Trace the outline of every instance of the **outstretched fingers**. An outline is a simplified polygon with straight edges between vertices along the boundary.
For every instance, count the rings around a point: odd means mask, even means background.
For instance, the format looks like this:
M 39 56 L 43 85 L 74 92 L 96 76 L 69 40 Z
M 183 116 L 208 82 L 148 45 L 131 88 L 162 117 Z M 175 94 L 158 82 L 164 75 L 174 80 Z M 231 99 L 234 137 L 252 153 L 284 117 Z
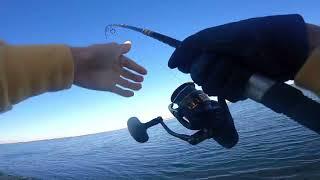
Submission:
M 122 67 L 128 68 L 129 69 L 142 75 L 146 75 L 147 74 L 147 70 L 145 68 L 138 64 L 134 61 L 127 57 L 123 55 L 121 55 L 121 63 Z
M 110 91 L 121 96 L 126 97 L 132 97 L 134 94 L 134 92 L 129 90 L 123 89 L 117 86 L 114 86 Z
M 124 97 L 131 97 L 135 94 L 134 93 L 133 91 L 137 91 L 141 89 L 142 88 L 142 84 L 141 83 L 133 82 L 122 77 L 119 77 L 116 81 L 116 85 L 111 89 L 111 93 L 112 92 Z
M 142 87 L 141 82 L 144 80 L 143 75 L 147 75 L 147 70 L 143 67 L 131 59 L 123 55 L 129 52 L 131 48 L 131 43 L 129 42 L 125 42 L 125 43 L 121 45 L 120 65 L 121 67 L 120 72 L 120 76 L 116 81 L 116 85 L 111 90 L 111 92 L 115 93 L 121 96 L 128 97 L 130 97 L 134 95 L 133 91 L 137 91 L 141 89 Z
M 135 82 L 143 82 L 144 78 L 142 75 L 136 74 L 131 71 L 128 70 L 124 68 L 122 68 L 120 72 L 120 75 L 125 78 L 131 80 Z
M 135 83 L 130 81 L 126 79 L 124 79 L 120 77 L 117 81 L 117 84 L 125 88 L 127 88 L 131 90 L 135 90 L 136 91 L 141 89 L 142 87 L 143 86 L 139 83 Z

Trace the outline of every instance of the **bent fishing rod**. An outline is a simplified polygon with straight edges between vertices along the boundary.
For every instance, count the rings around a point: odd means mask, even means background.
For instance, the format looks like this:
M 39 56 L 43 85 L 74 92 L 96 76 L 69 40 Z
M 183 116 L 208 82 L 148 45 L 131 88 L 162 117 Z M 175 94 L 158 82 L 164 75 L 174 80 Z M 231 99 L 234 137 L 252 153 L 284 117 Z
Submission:
M 253 74 L 249 79 L 246 85 L 245 91 L 243 96 L 251 99 L 259 103 L 260 103 L 274 111 L 274 112 L 283 114 L 309 129 L 319 134 L 320 134 L 320 104 L 313 100 L 303 95 L 301 91 L 296 88 L 284 83 L 277 82 L 264 76 L 260 74 Z M 109 29 L 112 33 L 113 28 L 119 27 L 132 30 L 143 34 L 175 48 L 179 47 L 181 41 L 165 35 L 146 29 L 136 27 L 124 24 L 111 24 L 106 27 L 106 33 Z M 162 124 L 161 121 L 157 122 Z

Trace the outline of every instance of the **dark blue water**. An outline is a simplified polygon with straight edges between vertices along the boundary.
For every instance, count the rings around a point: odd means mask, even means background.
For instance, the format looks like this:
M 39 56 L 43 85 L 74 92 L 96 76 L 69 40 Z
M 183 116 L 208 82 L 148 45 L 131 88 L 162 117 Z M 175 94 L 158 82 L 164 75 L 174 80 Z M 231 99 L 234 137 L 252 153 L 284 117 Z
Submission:
M 127 129 L 79 137 L 27 143 L 4 145 L 0 145 L 0 171 L 11 174 L 46 179 L 275 179 L 320 179 L 320 136 L 302 127 L 285 117 L 277 114 L 251 101 L 245 101 L 231 105 L 231 109 L 240 137 L 239 145 L 229 150 L 219 147 L 212 139 L 197 146 L 192 146 L 170 136 L 159 125 L 149 129 L 150 142 L 143 144 L 136 143 L 129 135 Z M 187 132 L 173 120 L 167 122 L 169 126 L 177 129 L 181 132 Z

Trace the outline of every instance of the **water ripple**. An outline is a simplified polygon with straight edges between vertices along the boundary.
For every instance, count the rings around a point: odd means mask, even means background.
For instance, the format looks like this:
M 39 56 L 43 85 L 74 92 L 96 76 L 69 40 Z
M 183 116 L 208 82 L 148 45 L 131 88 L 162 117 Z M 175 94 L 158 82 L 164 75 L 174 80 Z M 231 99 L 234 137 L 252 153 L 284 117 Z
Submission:
M 0 145 L 0 170 L 8 173 L 45 179 L 276 179 L 320 179 L 320 137 L 314 133 L 302 127 L 286 117 L 277 114 L 251 101 L 246 101 L 230 106 L 240 138 L 239 144 L 231 149 L 224 149 L 211 140 L 202 143 L 197 146 L 192 146 L 170 136 L 159 126 L 149 130 L 150 141 L 144 144 L 136 143 L 130 136 L 127 129 L 74 138 L 68 138 L 56 140 L 6 145 Z M 191 133 L 173 121 L 168 121 L 168 126 L 184 133 Z

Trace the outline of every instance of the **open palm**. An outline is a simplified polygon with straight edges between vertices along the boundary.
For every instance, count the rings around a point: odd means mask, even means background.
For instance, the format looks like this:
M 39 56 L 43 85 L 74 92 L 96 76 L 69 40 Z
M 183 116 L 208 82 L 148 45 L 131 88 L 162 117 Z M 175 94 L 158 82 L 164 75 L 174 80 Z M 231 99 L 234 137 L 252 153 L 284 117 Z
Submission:
M 141 83 L 144 79 L 142 75 L 144 75 L 147 73 L 146 69 L 139 65 L 129 58 L 123 55 L 128 52 L 129 52 L 131 47 L 131 43 L 118 44 L 114 43 L 108 43 L 110 44 L 93 45 L 86 48 L 78 49 L 73 50 L 75 51 L 79 51 L 76 56 L 75 65 L 75 71 L 74 84 L 88 89 L 105 91 L 109 91 L 125 97 L 129 97 L 134 95 L 133 90 L 138 90 L 142 87 Z

